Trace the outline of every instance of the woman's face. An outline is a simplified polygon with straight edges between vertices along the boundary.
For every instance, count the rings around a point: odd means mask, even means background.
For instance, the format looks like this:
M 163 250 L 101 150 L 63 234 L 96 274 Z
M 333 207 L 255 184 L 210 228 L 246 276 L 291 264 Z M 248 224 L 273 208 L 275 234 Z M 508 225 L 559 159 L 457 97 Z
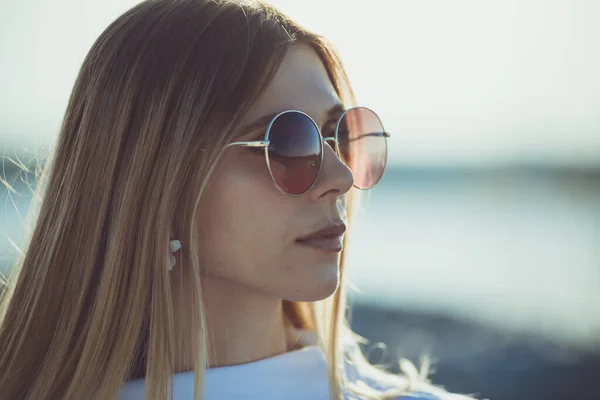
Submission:
M 203 273 L 212 279 L 217 279 L 225 283 L 293 301 L 316 301 L 330 296 L 337 288 L 340 251 L 325 251 L 299 243 L 297 239 L 329 226 L 345 222 L 344 206 L 346 194 L 353 185 L 353 174 L 339 159 L 329 145 L 324 144 L 322 169 L 317 181 L 309 192 L 299 197 L 290 197 L 278 190 L 271 179 L 265 161 L 264 152 L 238 146 L 229 147 L 223 154 L 213 179 L 205 189 L 198 221 L 201 233 L 200 251 Z M 332 136 L 337 116 L 332 120 L 325 115 L 329 109 L 341 103 L 329 79 L 325 68 L 315 52 L 305 44 L 295 44 L 288 52 L 278 72 L 258 102 L 253 105 L 239 130 L 243 132 L 245 126 L 266 115 L 290 109 L 303 111 L 314 119 L 325 136 Z M 239 136 L 236 141 L 263 140 L 258 131 L 245 136 Z

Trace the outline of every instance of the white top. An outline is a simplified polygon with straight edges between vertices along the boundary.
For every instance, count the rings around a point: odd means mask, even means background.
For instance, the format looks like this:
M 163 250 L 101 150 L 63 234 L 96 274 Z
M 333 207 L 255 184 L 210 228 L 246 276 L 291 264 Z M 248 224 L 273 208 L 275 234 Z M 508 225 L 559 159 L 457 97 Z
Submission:
M 330 400 L 328 387 L 326 359 L 321 348 L 316 345 L 310 345 L 265 359 L 243 364 L 211 368 L 205 371 L 205 400 L 245 399 L 276 400 Z M 194 378 L 193 371 L 173 374 L 173 400 L 193 400 Z M 144 379 L 139 379 L 125 382 L 117 398 L 119 400 L 144 400 Z M 437 397 L 431 394 L 423 393 L 401 398 L 408 400 L 458 400 L 464 397 L 451 395 Z M 362 380 L 371 386 L 374 382 L 366 375 L 362 375 L 355 369 L 349 371 L 349 378 L 353 381 Z M 346 394 L 346 399 L 359 399 L 355 394 Z M 387 386 L 384 382 L 375 383 L 378 388 Z
M 325 361 L 319 347 L 315 345 L 306 347 L 277 355 L 272 357 L 244 364 L 211 368 L 205 371 L 205 396 L 206 400 L 229 399 L 260 399 L 264 400 L 285 399 L 293 400 L 318 399 L 328 400 L 328 387 L 326 367 Z M 173 400 L 193 400 L 194 378 L 193 371 L 174 374 L 173 382 Z M 118 398 L 120 400 L 144 400 L 144 383 L 143 379 L 126 382 Z

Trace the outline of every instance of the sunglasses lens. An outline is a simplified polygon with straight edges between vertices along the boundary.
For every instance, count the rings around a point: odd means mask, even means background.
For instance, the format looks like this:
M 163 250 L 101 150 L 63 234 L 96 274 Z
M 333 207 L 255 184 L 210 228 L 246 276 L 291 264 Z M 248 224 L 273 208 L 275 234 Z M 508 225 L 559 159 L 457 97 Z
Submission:
M 353 172 L 356 187 L 363 189 L 372 188 L 381 178 L 385 169 L 387 158 L 387 143 L 383 127 L 379 118 L 373 111 L 367 108 L 360 107 L 351 109 L 345 113 L 339 124 L 338 131 L 339 151 L 343 160 Z
M 282 190 L 291 195 L 301 195 L 310 189 L 316 181 L 322 161 L 322 144 L 317 127 L 309 117 L 299 112 L 291 111 L 280 115 L 273 121 L 268 134 L 269 145 L 268 150 L 269 163 L 272 177 Z

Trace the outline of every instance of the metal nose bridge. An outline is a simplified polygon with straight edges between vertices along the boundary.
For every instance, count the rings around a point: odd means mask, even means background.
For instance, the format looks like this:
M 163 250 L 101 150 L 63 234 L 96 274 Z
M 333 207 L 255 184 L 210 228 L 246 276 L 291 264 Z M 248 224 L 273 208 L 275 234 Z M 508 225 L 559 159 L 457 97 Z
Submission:
M 327 138 L 322 138 L 322 142 L 329 142 L 333 142 L 333 145 L 330 143 L 330 146 L 336 156 L 340 161 L 346 165 L 346 163 L 343 159 L 341 155 L 338 150 L 337 141 L 335 137 L 325 137 Z
M 336 137 L 324 137 L 326 138 L 322 138 L 322 142 L 333 142 L 333 144 L 330 143 L 330 146 L 336 155 L 339 157 L 339 155 L 337 152 L 336 147 L 337 142 L 335 138 Z

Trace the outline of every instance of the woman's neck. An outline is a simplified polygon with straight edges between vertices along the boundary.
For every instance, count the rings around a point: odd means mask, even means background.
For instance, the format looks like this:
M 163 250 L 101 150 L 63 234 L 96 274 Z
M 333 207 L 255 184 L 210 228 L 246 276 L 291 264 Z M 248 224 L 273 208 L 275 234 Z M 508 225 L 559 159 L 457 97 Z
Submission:
M 317 344 L 316 334 L 311 331 L 303 331 L 294 326 L 292 319 L 285 315 L 281 300 L 253 293 L 243 288 L 237 291 L 230 287 L 225 287 L 225 282 L 212 279 L 203 289 L 203 299 L 206 305 L 205 312 L 207 321 L 210 354 L 208 368 L 242 364 L 268 358 L 307 346 Z M 175 341 L 184 345 L 177 347 L 174 373 L 189 371 L 193 370 L 193 361 L 191 347 L 185 344 L 199 339 L 182 336 Z M 136 379 L 143 378 L 145 374 L 145 348 L 137 354 L 134 370 L 127 379 Z M 184 332 L 188 332 L 186 324 L 189 320 L 188 311 L 183 308 L 175 312 L 175 330 L 180 336 Z M 185 287 L 173 287 L 174 294 L 180 292 Z

